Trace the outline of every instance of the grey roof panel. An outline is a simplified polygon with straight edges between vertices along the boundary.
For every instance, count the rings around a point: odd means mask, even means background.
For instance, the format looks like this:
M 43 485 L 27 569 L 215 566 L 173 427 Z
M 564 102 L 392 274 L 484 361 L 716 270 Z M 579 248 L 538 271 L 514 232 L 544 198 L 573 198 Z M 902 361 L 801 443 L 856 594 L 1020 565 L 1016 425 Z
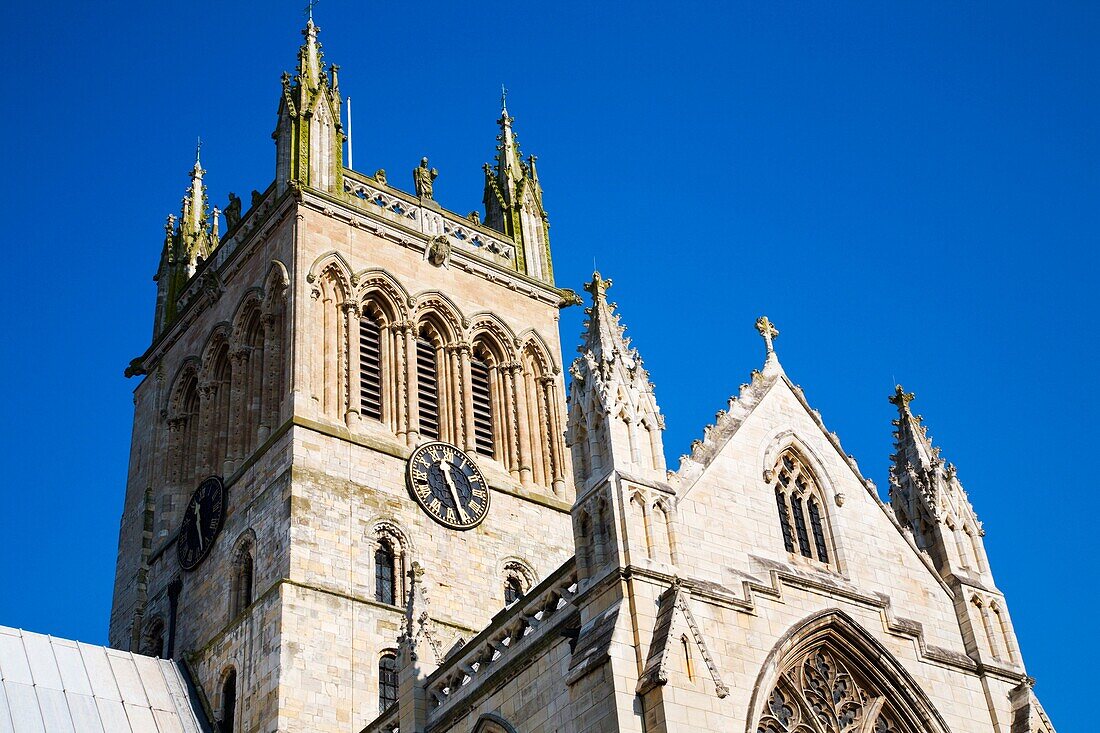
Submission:
M 75 733 L 105 733 L 100 717 L 95 698 L 90 695 L 66 692 L 66 697 L 70 713 L 72 717 Z
M 93 694 L 91 683 L 77 644 L 69 640 L 51 639 L 54 654 L 61 677 L 64 690 L 68 693 L 89 696 Z
M 148 708 L 148 700 L 132 657 L 129 653 L 111 649 L 107 649 L 106 654 L 124 703 Z
M 114 675 L 108 662 L 105 648 L 78 643 L 86 673 L 94 695 L 98 699 L 105 699 L 121 702 L 122 698 L 114 679 Z
M 185 733 L 184 729 L 181 723 L 179 716 L 172 712 L 153 709 L 153 714 L 160 733 Z
M 54 656 L 49 637 L 44 635 L 30 632 L 23 632 L 22 639 L 35 687 L 39 689 L 46 688 L 58 691 L 63 690 L 62 680 Z
M 156 723 L 150 708 L 143 705 L 134 705 L 126 702 L 125 707 L 131 730 L 135 733 L 158 733 Z
M 51 733 L 75 733 L 65 694 L 62 690 L 36 686 L 39 706 L 45 729 Z
M 209 729 L 202 708 L 175 662 L 50 637 L 0 626 L 0 733 L 203 733 Z
M 0 682 L 0 733 L 13 733 L 14 729 L 8 703 L 4 684 Z
M 33 678 L 31 674 L 31 670 L 26 658 L 21 636 L 17 634 L 13 635 L 0 630 L 0 676 L 5 681 L 11 681 L 33 686 Z
M 15 682 L 9 682 L 5 680 L 4 686 L 16 733 L 45 733 L 37 697 L 32 685 Z
M 122 732 L 131 730 L 123 705 L 120 701 L 97 698 L 96 700 L 103 729 L 109 733 Z
M 175 711 L 175 707 L 160 665 L 157 659 L 150 657 L 135 655 L 133 661 L 137 671 L 150 705 L 154 710 Z

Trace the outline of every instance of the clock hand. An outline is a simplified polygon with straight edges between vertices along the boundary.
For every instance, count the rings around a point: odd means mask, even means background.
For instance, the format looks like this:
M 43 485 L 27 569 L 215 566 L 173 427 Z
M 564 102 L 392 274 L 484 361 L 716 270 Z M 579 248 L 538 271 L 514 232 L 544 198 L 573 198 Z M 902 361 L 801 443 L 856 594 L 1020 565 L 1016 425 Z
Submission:
M 199 550 L 201 551 L 203 547 L 203 542 L 201 524 L 201 503 L 196 503 L 195 508 L 195 528 L 199 546 Z
M 470 519 L 466 513 L 459 499 L 458 492 L 451 475 L 453 468 L 446 458 L 441 461 L 440 468 L 450 492 L 456 508 L 464 523 L 468 523 Z

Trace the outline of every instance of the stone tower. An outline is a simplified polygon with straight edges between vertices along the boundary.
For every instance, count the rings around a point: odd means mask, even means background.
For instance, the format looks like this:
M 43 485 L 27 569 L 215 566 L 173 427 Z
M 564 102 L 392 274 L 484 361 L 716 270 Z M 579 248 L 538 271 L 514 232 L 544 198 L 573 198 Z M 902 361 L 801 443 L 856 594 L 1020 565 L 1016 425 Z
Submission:
M 284 73 L 275 132 L 275 178 L 246 204 L 230 193 L 222 236 L 196 159 L 180 218 L 169 217 L 159 270 L 153 342 L 126 372 L 135 378 L 135 425 L 120 536 L 110 635 L 111 645 L 185 660 L 215 719 L 227 729 L 245 731 L 354 731 L 396 700 L 399 636 L 412 634 L 405 609 L 415 607 L 421 663 L 430 667 L 573 554 L 571 468 L 564 443 L 565 399 L 557 325 L 559 308 L 577 299 L 553 284 L 547 220 L 533 158 L 521 162 L 509 113 L 502 109 L 497 165 L 487 176 L 485 216 L 460 216 L 435 203 L 435 171 L 424 162 L 413 171 L 414 193 L 395 188 L 382 169 L 368 176 L 343 167 L 338 68 L 322 64 L 319 28 L 309 19 L 293 76 Z M 481 522 L 456 529 L 445 514 L 479 490 L 483 480 L 489 497 Z M 419 496 L 409 459 L 418 447 L 438 442 L 444 458 L 427 469 L 434 483 Z

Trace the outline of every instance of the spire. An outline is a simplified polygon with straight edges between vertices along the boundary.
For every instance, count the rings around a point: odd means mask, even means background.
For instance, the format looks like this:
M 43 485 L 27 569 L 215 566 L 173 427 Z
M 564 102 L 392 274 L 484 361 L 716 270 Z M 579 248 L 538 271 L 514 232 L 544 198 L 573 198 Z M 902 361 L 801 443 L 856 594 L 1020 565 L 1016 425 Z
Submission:
M 583 287 L 592 296 L 592 305 L 585 311 L 587 315 L 579 356 L 572 364 L 573 387 L 569 396 L 570 408 L 569 443 L 573 449 L 575 476 L 582 483 L 589 478 L 597 478 L 612 468 L 661 480 L 665 479 L 663 448 L 661 437 L 664 421 L 655 398 L 654 389 L 637 350 L 631 347 L 613 303 L 608 301 L 607 294 L 612 282 L 594 271 L 591 281 Z
M 551 284 L 553 280 L 549 246 L 548 217 L 543 207 L 543 194 L 534 165 L 534 156 L 524 162 L 513 126 L 514 120 L 507 108 L 507 89 L 501 85 L 500 117 L 497 121 L 500 131 L 497 137 L 495 165 L 484 163 L 485 184 L 483 201 L 485 205 L 485 225 L 512 238 L 518 246 L 520 271 Z
M 310 2 L 308 9 L 309 15 L 305 28 L 301 31 L 305 40 L 299 51 L 298 76 L 300 82 L 307 84 L 310 89 L 316 89 L 321 83 L 323 65 L 321 47 L 317 39 L 319 28 L 313 23 L 312 8 L 314 3 Z
M 207 204 L 206 189 L 202 179 L 206 172 L 202 167 L 200 158 L 202 142 L 201 137 L 197 139 L 195 161 L 194 165 L 190 173 L 191 183 L 183 207 L 184 220 L 188 232 L 197 232 L 201 230 Z
M 636 353 L 629 348 L 629 339 L 625 337 L 625 327 L 620 325 L 618 316 L 615 312 L 616 305 L 607 300 L 607 291 L 612 285 L 612 280 L 602 278 L 599 272 L 594 271 L 591 282 L 584 285 L 584 289 L 592 295 L 592 306 L 585 311 L 589 317 L 583 343 L 579 352 L 591 355 L 597 364 L 601 365 L 611 362 L 618 356 L 624 359 L 631 369 Z
M 525 172 L 521 163 L 522 158 L 517 139 L 512 126 L 514 119 L 509 115 L 506 104 L 507 90 L 502 83 L 501 104 L 501 116 L 497 122 L 501 131 L 498 137 L 496 175 L 501 187 L 501 191 L 510 202 L 515 202 L 516 184 L 523 179 Z
M 321 44 L 318 40 L 320 29 L 313 21 L 313 7 L 316 3 L 311 0 L 306 9 L 307 21 L 301 32 L 304 39 L 298 53 L 296 74 L 283 73 L 277 125 L 273 134 L 276 144 L 276 186 L 280 194 L 289 186 L 307 186 L 330 193 L 342 191 L 343 143 L 346 138 L 343 132 L 340 96 L 338 86 L 338 66 L 331 65 L 326 74 Z
M 153 335 L 158 335 L 175 319 L 179 297 L 203 260 L 207 260 L 219 244 L 217 217 L 217 208 L 211 218 L 204 177 L 206 173 L 201 164 L 201 150 L 202 142 L 200 137 L 196 144 L 195 161 L 189 173 L 190 183 L 181 202 L 181 210 L 179 218 L 170 215 L 165 225 L 165 234 L 160 263 L 155 279 L 158 285 L 158 293 Z
M 930 470 L 942 462 L 939 458 L 939 449 L 934 447 L 920 416 L 914 415 L 910 409 L 910 404 L 915 397 L 914 393 L 906 393 L 901 385 L 896 385 L 894 394 L 887 399 L 898 409 L 898 418 L 892 422 L 895 427 L 894 434 L 898 453 L 893 457 L 896 467 L 907 463 L 924 471 Z
M 984 560 L 973 556 L 985 554 L 979 538 L 984 532 L 954 467 L 941 458 L 939 448 L 934 445 L 920 416 L 911 411 L 910 405 L 915 396 L 898 384 L 889 399 L 898 411 L 898 418 L 893 421 L 895 445 L 889 476 L 891 505 L 900 522 L 911 530 L 919 547 L 930 552 L 938 567 L 946 573 L 960 567 L 968 567 L 972 572 L 989 570 Z M 958 536 L 946 547 L 942 538 L 956 532 L 971 534 L 973 550 L 964 552 L 954 549 Z

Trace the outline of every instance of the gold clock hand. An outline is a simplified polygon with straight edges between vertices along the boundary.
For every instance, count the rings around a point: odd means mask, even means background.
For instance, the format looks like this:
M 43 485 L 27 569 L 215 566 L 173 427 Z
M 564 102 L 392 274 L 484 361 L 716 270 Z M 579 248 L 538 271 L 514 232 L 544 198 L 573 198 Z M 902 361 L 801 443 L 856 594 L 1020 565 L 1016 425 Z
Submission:
M 195 524 L 196 534 L 200 551 L 203 549 L 203 542 L 201 524 L 201 503 L 195 503 Z
M 451 475 L 453 468 L 445 457 L 441 462 L 440 467 L 449 489 L 456 508 L 464 523 L 468 523 L 470 519 L 466 513 L 460 502 L 458 492 Z

